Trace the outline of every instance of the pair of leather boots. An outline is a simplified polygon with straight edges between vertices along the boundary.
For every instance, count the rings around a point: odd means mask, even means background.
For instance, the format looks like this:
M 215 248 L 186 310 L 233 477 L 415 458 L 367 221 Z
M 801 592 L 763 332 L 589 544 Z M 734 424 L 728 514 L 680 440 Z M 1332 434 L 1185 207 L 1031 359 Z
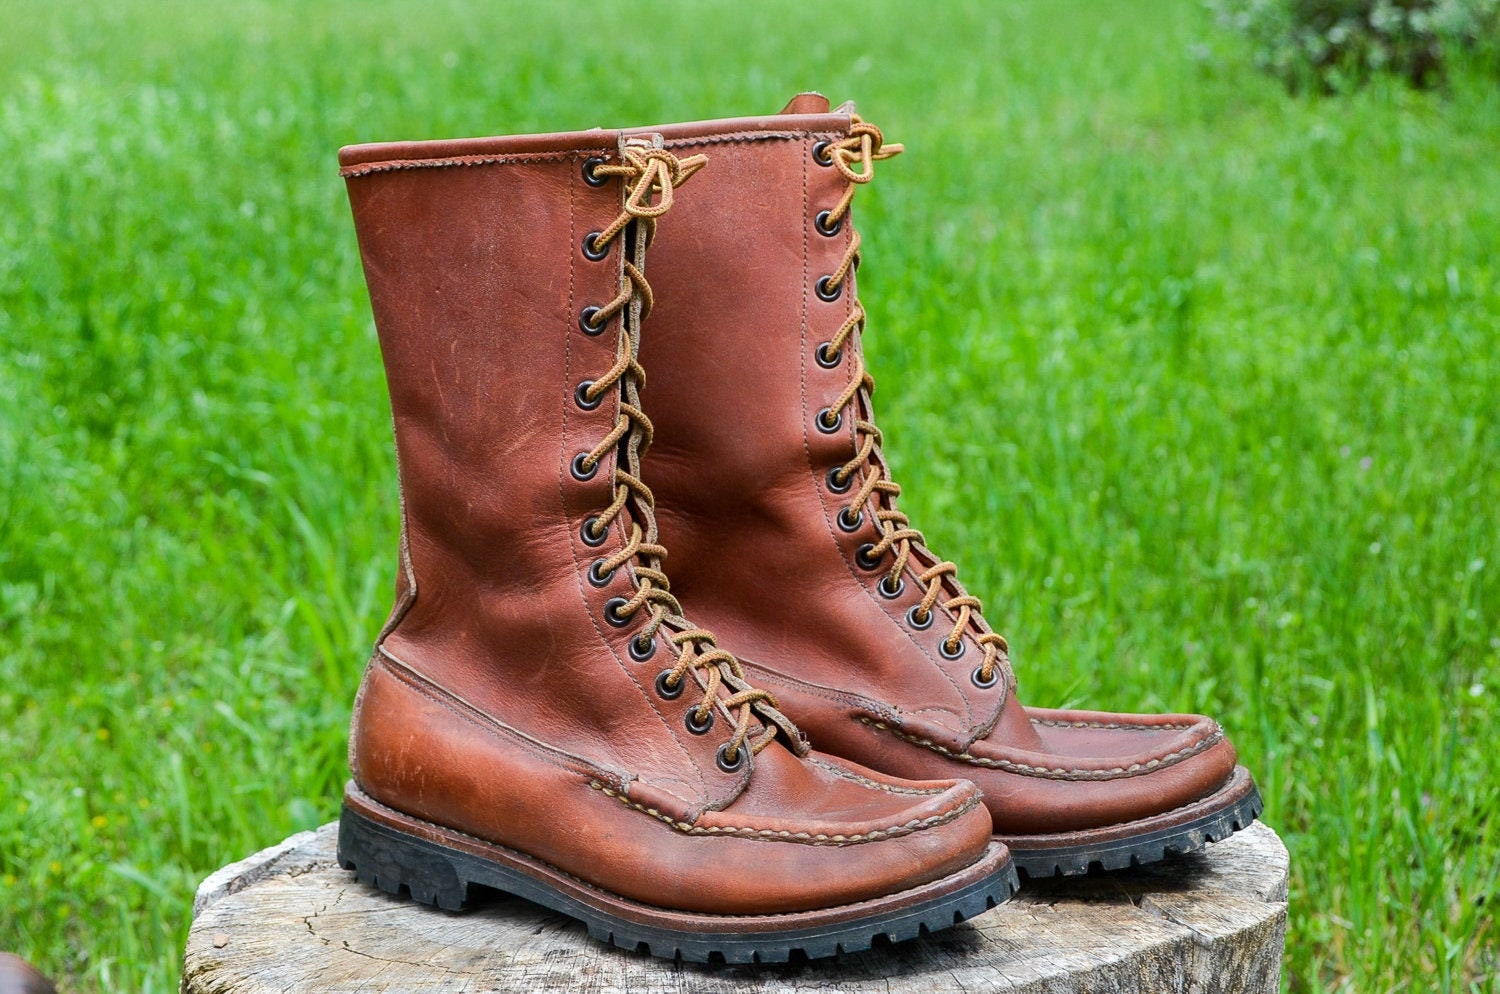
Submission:
M 341 153 L 393 407 L 403 516 L 396 598 L 356 698 L 339 859 L 365 882 L 456 910 L 484 886 L 518 895 L 582 920 L 597 938 L 683 960 L 772 961 L 858 950 L 954 924 L 1012 895 L 1019 871 L 1040 877 L 1123 867 L 1198 848 L 1249 824 L 1261 807 L 1253 782 L 1218 725 L 1204 716 L 1116 714 L 1023 707 L 1001 635 L 901 511 L 872 412 L 851 200 L 880 162 L 901 150 L 853 112 L 806 93 L 775 116 L 614 131 L 353 146 Z

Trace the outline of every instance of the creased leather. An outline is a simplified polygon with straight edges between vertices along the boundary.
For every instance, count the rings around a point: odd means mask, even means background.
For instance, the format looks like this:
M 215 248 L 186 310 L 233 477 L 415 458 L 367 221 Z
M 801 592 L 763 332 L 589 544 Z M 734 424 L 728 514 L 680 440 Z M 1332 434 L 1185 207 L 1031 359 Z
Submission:
M 981 786 L 1000 834 L 1084 829 L 1167 811 L 1214 792 L 1234 770 L 1235 752 L 1210 719 L 1187 716 L 1188 729 L 1162 729 L 1149 717 L 1136 732 L 1108 734 L 1080 725 L 1042 725 L 1053 713 L 1023 708 L 1007 681 L 983 690 L 970 677 L 983 652 L 971 630 L 961 659 L 945 660 L 938 648 L 953 626 L 945 611 L 924 631 L 906 621 L 922 594 L 916 576 L 935 560 L 916 552 L 899 596 L 886 598 L 877 588 L 887 571 L 861 569 L 854 550 L 878 537 L 872 506 L 852 533 L 837 523 L 846 495 L 833 492 L 826 474 L 853 456 L 857 441 L 849 411 L 836 432 L 820 431 L 815 420 L 848 383 L 848 362 L 824 369 L 814 355 L 852 312 L 857 275 L 834 302 L 818 299 L 813 284 L 837 266 L 855 232 L 852 215 L 832 237 L 816 231 L 814 218 L 837 202 L 845 183 L 836 170 L 813 161 L 816 143 L 848 137 L 852 104 L 831 113 L 826 98 L 803 93 L 780 116 L 664 127 L 669 147 L 682 153 L 711 149 L 715 162 L 651 258 L 660 303 L 641 350 L 653 374 L 648 393 L 657 440 L 645 463 L 657 495 L 662 535 L 673 551 L 674 589 L 692 614 L 738 648 L 754 680 L 770 689 L 816 747 L 904 777 L 970 777 Z M 1092 780 L 1104 771 L 1181 752 L 1186 739 L 1216 744 L 1135 775 Z M 1057 768 L 1079 771 L 1062 779 L 1030 771 Z M 863 349 L 863 334 L 856 331 L 845 350 Z M 953 580 L 944 599 L 964 592 Z
M 340 152 L 390 389 L 403 505 L 396 602 L 356 698 L 350 763 L 362 791 L 396 811 L 528 853 L 616 894 L 690 911 L 760 914 L 823 907 L 896 893 L 975 863 L 988 845 L 989 819 L 972 784 L 953 780 L 917 788 L 832 759 L 800 758 L 776 741 L 736 772 L 722 770 L 715 757 L 734 721 L 721 702 L 709 733 L 694 735 L 684 723 L 702 696 L 701 676 L 680 698 L 663 699 L 653 684 L 676 654 L 662 634 L 653 658 L 639 663 L 626 651 L 646 617 L 617 628 L 604 620 L 605 600 L 632 594 L 629 566 L 598 587 L 586 578 L 591 564 L 625 543 L 630 514 L 622 513 L 599 548 L 584 543 L 581 526 L 612 499 L 613 454 L 588 481 L 574 478 L 571 461 L 600 442 L 619 417 L 618 389 L 589 411 L 575 399 L 581 384 L 611 368 L 619 344 L 618 318 L 597 336 L 580 328 L 582 311 L 615 298 L 621 284 L 620 243 L 597 262 L 583 253 L 584 237 L 607 226 L 621 210 L 618 182 L 593 187 L 583 177 L 586 158 L 613 156 L 619 131 L 355 146 Z M 759 134 L 774 123 L 764 120 L 735 126 Z

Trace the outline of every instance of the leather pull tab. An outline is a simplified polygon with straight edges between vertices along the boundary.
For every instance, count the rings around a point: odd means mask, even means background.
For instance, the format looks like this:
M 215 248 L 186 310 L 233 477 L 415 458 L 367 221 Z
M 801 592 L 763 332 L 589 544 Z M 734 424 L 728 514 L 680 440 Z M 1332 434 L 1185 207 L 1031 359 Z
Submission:
M 816 92 L 810 91 L 796 94 L 779 114 L 786 115 L 828 114 L 830 107 L 830 102 L 828 98 Z

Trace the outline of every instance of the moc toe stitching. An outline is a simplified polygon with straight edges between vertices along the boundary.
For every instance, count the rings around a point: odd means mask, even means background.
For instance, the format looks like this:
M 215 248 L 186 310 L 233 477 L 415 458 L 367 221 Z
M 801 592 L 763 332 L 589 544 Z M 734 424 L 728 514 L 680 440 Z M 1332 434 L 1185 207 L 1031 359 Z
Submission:
M 1057 780 L 1096 781 L 1113 780 L 1144 775 L 1176 765 L 1206 751 L 1224 740 L 1223 732 L 1215 728 L 1212 733 L 1177 750 L 1156 756 L 1136 758 L 1129 763 L 1113 765 L 1049 766 L 1036 761 L 1025 762 L 998 756 L 977 756 L 969 752 L 952 750 L 928 738 L 913 735 L 886 723 L 861 716 L 857 719 L 864 724 L 963 763 L 1026 776 Z M 1036 757 L 1035 753 L 1025 753 L 1029 757 Z

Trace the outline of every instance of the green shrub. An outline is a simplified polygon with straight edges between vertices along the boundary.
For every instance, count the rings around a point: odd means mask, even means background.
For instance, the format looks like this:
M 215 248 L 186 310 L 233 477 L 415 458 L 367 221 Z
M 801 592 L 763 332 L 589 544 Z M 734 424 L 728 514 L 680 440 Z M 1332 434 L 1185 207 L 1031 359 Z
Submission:
M 1257 65 L 1281 78 L 1293 91 L 1310 88 L 1333 93 L 1361 85 L 1377 72 L 1398 75 L 1419 89 L 1442 85 L 1448 60 L 1459 54 L 1486 59 L 1492 69 L 1500 65 L 1495 56 L 1500 46 L 1500 0 L 1205 0 L 1221 25 L 1248 37 L 1254 46 Z

